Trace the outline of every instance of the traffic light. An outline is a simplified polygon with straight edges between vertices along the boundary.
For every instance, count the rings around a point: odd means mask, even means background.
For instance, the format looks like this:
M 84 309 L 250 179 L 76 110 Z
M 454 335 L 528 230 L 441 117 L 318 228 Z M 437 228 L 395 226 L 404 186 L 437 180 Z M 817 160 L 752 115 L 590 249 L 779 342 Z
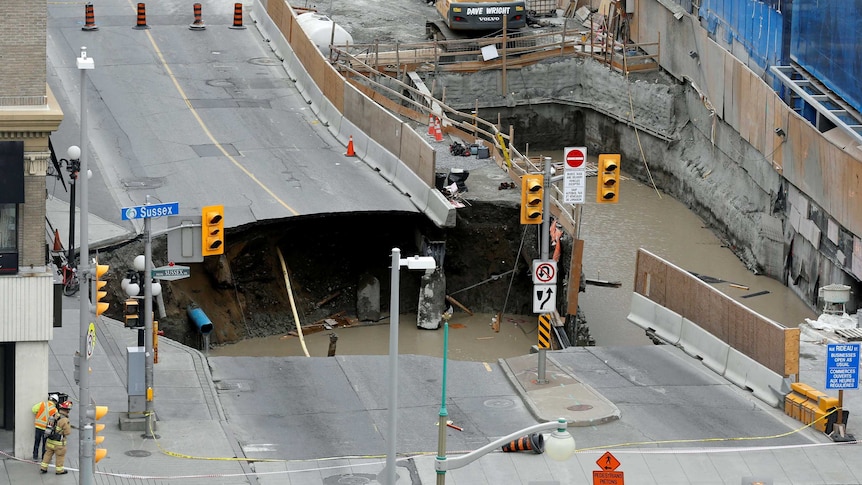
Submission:
M 543 216 L 544 178 L 543 174 L 527 174 L 522 177 L 521 192 L 521 201 L 520 224 L 541 224 Z
M 107 302 L 103 302 L 102 299 L 106 297 L 108 292 L 103 289 L 107 283 L 104 279 L 109 269 L 109 265 L 105 265 L 99 264 L 96 260 L 94 273 L 95 275 L 95 315 L 101 315 L 109 308 L 109 304 Z
M 212 206 L 206 206 L 202 208 L 202 252 L 203 256 L 220 255 L 224 253 L 224 209 L 222 205 L 214 205 Z
M 93 442 L 96 447 L 94 450 L 94 461 L 98 462 L 107 455 L 107 449 L 99 447 L 105 439 L 104 435 L 99 433 L 104 430 L 106 425 L 102 423 L 95 423 L 108 413 L 108 406 L 98 406 L 92 403 L 87 412 L 87 416 L 93 423 L 93 431 L 94 435 Z
M 619 196 L 620 164 L 620 154 L 601 154 L 598 156 L 597 191 L 597 203 L 617 203 Z
M 137 328 L 142 326 L 139 311 L 139 300 L 132 298 L 125 300 L 124 306 L 125 322 L 125 327 L 130 328 Z

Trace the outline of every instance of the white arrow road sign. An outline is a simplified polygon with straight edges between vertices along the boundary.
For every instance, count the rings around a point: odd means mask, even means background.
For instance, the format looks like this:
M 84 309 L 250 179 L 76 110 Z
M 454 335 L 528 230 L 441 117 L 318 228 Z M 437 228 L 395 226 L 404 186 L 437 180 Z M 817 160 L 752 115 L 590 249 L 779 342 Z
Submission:
M 550 284 L 544 285 L 540 284 L 536 284 L 533 288 L 533 313 L 551 313 L 555 311 L 556 289 L 556 284 Z

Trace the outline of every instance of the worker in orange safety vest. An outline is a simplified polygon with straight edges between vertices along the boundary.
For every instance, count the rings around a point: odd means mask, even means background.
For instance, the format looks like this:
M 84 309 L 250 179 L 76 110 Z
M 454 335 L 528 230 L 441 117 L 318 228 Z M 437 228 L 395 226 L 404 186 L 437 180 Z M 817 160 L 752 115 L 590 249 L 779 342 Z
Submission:
M 59 398 L 57 394 L 51 394 L 47 401 L 42 401 L 35 404 L 32 408 L 35 418 L 34 422 L 35 428 L 35 438 L 33 452 L 33 459 L 37 460 L 41 458 L 45 451 L 45 431 L 49 416 L 51 416 L 57 413 L 56 405 Z M 39 451 L 41 444 L 41 454 Z

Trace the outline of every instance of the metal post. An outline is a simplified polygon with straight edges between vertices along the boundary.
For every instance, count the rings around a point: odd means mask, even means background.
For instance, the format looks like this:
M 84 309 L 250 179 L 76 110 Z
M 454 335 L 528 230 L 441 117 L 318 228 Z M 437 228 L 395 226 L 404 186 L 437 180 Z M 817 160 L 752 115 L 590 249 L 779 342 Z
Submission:
M 94 467 L 94 447 L 92 426 L 89 426 L 87 412 L 90 406 L 89 380 L 90 381 L 87 337 L 90 319 L 89 282 L 90 278 L 89 269 L 88 221 L 87 160 L 88 145 L 87 132 L 86 70 L 95 68 L 93 60 L 87 58 L 86 47 L 81 46 L 81 56 L 76 61 L 80 74 L 80 115 L 81 143 L 80 166 L 79 179 L 81 196 L 79 201 L 81 214 L 80 235 L 80 262 L 78 268 L 78 275 L 80 288 L 79 319 L 80 348 L 79 353 L 79 451 L 80 485 L 91 485 L 95 482 Z
M 543 198 L 543 207 L 544 213 L 542 218 L 541 231 L 541 260 L 546 261 L 549 257 L 549 250 L 550 208 L 550 189 L 552 173 L 551 168 L 551 157 L 544 157 Z M 546 384 L 549 382 L 546 376 L 546 349 L 540 348 L 538 351 L 538 369 L 537 384 Z M 554 297 L 557 297 L 555 292 Z
M 153 367 L 154 363 L 153 334 L 152 292 L 151 259 L 151 220 L 148 216 L 144 221 L 145 240 L 144 263 L 144 316 L 145 328 L 144 332 L 145 348 L 145 390 L 146 394 L 145 411 L 146 421 L 144 437 L 148 439 L 156 437 L 154 433 L 155 427 L 153 400 Z M 146 204 L 150 203 L 148 195 Z
M 386 463 L 386 480 L 385 485 L 396 485 L 396 453 L 397 401 L 397 377 L 399 309 L 400 263 L 400 248 L 393 248 L 391 255 L 391 280 L 390 305 L 389 365 L 389 413 L 388 436 L 388 447 Z
M 449 326 L 448 317 L 444 321 L 443 358 L 442 387 L 441 402 L 438 425 L 438 447 L 437 462 L 446 461 L 446 430 L 448 413 L 446 407 L 446 390 L 447 368 L 448 340 Z M 446 470 L 438 468 L 436 485 L 445 485 L 445 476 Z
M 69 240 L 67 254 L 67 266 L 70 268 L 75 267 L 74 260 L 74 244 L 75 220 L 76 186 L 77 188 L 76 179 L 78 174 L 76 166 L 79 162 L 75 162 L 69 159 L 68 164 L 74 164 L 70 168 L 70 205 L 69 228 Z

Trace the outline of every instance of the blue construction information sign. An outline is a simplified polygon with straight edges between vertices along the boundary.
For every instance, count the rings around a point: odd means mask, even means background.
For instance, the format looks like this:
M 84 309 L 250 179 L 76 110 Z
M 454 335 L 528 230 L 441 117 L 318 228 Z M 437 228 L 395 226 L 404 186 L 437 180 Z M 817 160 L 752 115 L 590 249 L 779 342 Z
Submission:
M 826 389 L 858 389 L 858 377 L 860 362 L 860 343 L 827 344 L 826 377 Z

